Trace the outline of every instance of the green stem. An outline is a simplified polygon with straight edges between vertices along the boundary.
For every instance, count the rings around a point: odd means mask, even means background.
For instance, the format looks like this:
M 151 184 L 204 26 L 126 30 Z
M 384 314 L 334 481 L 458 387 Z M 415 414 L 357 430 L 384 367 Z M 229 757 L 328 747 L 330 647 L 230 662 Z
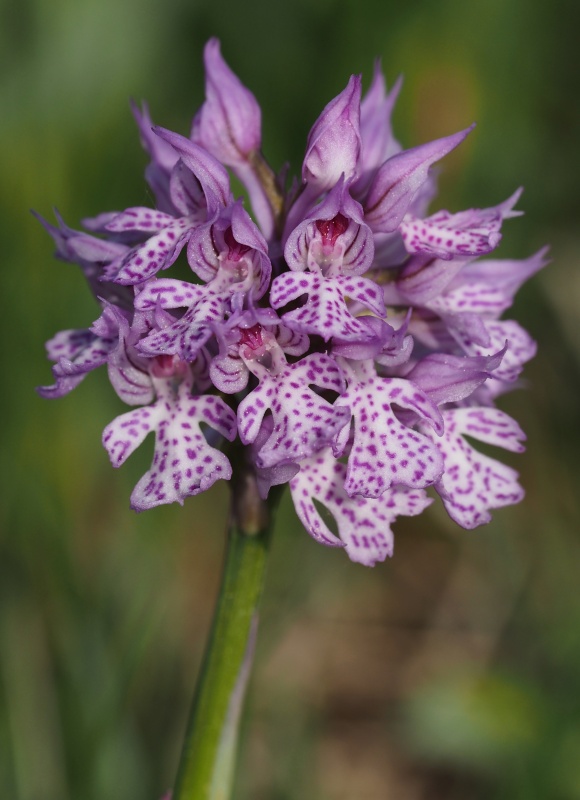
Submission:
M 174 792 L 172 800 L 229 800 L 232 788 L 240 718 L 248 679 L 250 674 L 258 621 L 257 610 L 263 587 L 274 507 L 280 492 L 271 492 L 267 502 L 259 498 L 254 474 L 242 466 L 232 487 L 232 509 L 222 582 L 210 636 L 197 685 Z

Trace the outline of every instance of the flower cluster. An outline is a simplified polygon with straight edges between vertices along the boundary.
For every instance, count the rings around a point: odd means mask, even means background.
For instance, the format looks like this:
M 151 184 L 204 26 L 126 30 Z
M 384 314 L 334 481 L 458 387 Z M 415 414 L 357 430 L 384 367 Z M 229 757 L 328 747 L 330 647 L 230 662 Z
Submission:
M 253 463 L 262 497 L 275 485 L 288 482 L 298 516 L 313 537 L 326 545 L 344 546 L 350 559 L 370 566 L 393 553 L 392 523 L 399 515 L 418 515 L 431 501 L 425 490 L 433 486 L 453 520 L 468 529 L 489 521 L 490 510 L 518 502 L 523 494 L 516 471 L 476 449 L 466 437 L 519 453 L 524 435 L 516 422 L 494 405 L 497 398 L 516 384 L 524 363 L 534 355 L 535 343 L 516 321 L 501 318 L 522 283 L 545 264 L 544 250 L 525 260 L 481 260 L 499 245 L 503 220 L 519 214 L 513 210 L 520 192 L 493 208 L 426 213 L 436 189 L 431 167 L 461 143 L 470 129 L 405 150 L 393 136 L 390 119 L 400 84 L 387 93 L 379 65 L 362 101 L 360 76 L 352 76 L 344 90 L 326 106 L 309 133 L 300 181 L 287 185 L 283 176 L 275 175 L 261 153 L 261 111 L 256 99 L 223 61 L 218 41 L 212 38 L 205 48 L 206 99 L 194 119 L 189 138 L 153 125 L 146 107 L 132 109 L 150 162 L 145 175 L 155 198 L 155 208 L 133 207 L 84 220 L 85 233 L 41 220 L 56 243 L 59 258 L 79 264 L 103 310 L 89 329 L 61 331 L 46 345 L 56 383 L 38 390 L 46 398 L 67 394 L 93 369 L 105 363 L 115 392 L 133 408 L 108 424 L 102 439 L 114 467 L 119 467 L 152 431 L 156 439 L 153 463 L 132 492 L 131 506 L 138 511 L 193 496 L 232 476 L 231 447 L 242 447 Z M 244 184 L 253 215 L 231 194 L 229 170 Z M 164 275 L 183 253 L 180 273 L 186 280 Z

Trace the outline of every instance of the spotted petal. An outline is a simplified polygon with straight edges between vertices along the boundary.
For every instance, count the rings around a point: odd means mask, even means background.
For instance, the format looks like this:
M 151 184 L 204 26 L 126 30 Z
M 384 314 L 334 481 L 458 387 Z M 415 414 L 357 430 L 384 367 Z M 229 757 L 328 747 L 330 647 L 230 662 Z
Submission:
M 202 422 L 207 424 L 232 441 L 236 434 L 235 414 L 220 398 L 213 396 L 191 397 L 187 383 L 183 382 L 175 394 L 170 382 L 157 381 L 159 400 L 152 406 L 134 410 L 119 417 L 106 427 L 103 436 L 103 443 L 115 467 L 120 466 L 152 430 L 156 432 L 155 452 L 151 469 L 140 479 L 131 496 L 131 505 L 138 512 L 162 504 L 176 502 L 183 504 L 185 497 L 198 494 L 206 490 L 218 479 L 230 480 L 232 467 L 225 455 L 208 444 L 200 428 Z
M 125 258 L 114 274 L 109 270 L 106 274 L 108 278 L 123 285 L 133 285 L 152 277 L 158 272 L 168 268 L 174 263 L 184 246 L 192 231 L 199 224 L 191 218 L 183 217 L 174 220 L 160 232 L 150 238 L 142 245 L 132 250 Z
M 464 267 L 450 285 L 448 295 L 460 290 L 464 292 L 471 290 L 483 294 L 483 286 L 495 299 L 495 308 L 491 309 L 492 313 L 499 314 L 511 306 L 515 294 L 524 282 L 534 274 L 549 263 L 546 257 L 548 248 L 543 248 L 528 259 L 514 260 L 476 260 Z
M 289 365 L 276 375 L 265 375 L 258 386 L 239 405 L 238 414 L 240 438 L 244 444 L 252 443 L 258 436 L 265 413 L 270 409 L 273 420 L 272 433 L 260 450 L 256 460 L 258 466 L 264 468 L 283 463 L 297 462 L 329 444 L 337 433 L 347 422 L 350 417 L 350 410 L 343 408 L 338 409 L 310 388 L 312 386 L 339 392 L 344 388 L 343 376 L 335 361 L 325 354 L 311 354 L 295 364 Z
M 472 209 L 454 214 L 443 210 L 425 219 L 420 219 L 408 213 L 399 228 L 407 251 L 411 253 L 422 253 L 435 256 L 446 261 L 454 257 L 479 256 L 488 253 L 496 247 L 501 238 L 500 231 L 503 219 L 515 216 L 521 212 L 514 212 L 513 208 L 521 194 L 521 188 L 502 204 L 486 209 Z
M 327 449 L 302 462 L 300 471 L 290 482 L 292 497 L 298 515 L 306 530 L 320 543 L 332 546 L 344 545 L 350 560 L 371 567 L 393 554 L 393 536 L 391 525 L 399 515 L 412 516 L 421 513 L 431 502 L 423 490 L 395 487 L 387 491 L 378 500 L 361 497 L 349 497 L 344 487 L 346 466 L 333 458 L 331 450 Z M 341 539 L 333 534 L 315 504 L 314 499 L 322 504 L 333 515 Z
M 135 298 L 135 308 L 142 311 L 154 310 L 159 307 L 165 309 L 175 309 L 190 306 L 202 299 L 207 292 L 206 287 L 175 279 L 158 279 L 148 282 Z
M 465 435 L 486 443 L 498 446 L 516 452 L 524 450 L 521 442 L 525 436 L 515 421 L 502 411 L 492 408 L 461 408 L 444 411 L 445 433 L 437 442 L 444 458 L 444 471 L 439 482 L 435 486 L 451 518 L 464 528 L 470 529 L 491 521 L 490 510 L 519 502 L 525 493 L 518 482 L 518 475 L 516 471 L 492 458 L 478 452 L 464 439 Z
M 139 231 L 151 233 L 156 233 L 174 222 L 174 217 L 166 213 L 145 207 L 131 207 L 116 215 L 105 225 L 107 231 L 114 232 Z
M 318 273 L 295 273 L 291 272 L 280 275 L 273 281 L 270 299 L 272 307 L 280 308 L 304 295 L 308 295 L 308 301 L 302 306 L 281 316 L 285 324 L 299 332 L 319 334 L 327 341 L 334 337 L 344 342 L 369 340 L 373 335 L 363 323 L 351 315 L 346 303 L 345 296 L 357 301 L 379 316 L 384 316 L 385 310 L 381 291 L 377 285 L 368 278 L 339 276 L 327 279 Z
M 393 485 L 402 485 L 413 488 L 421 488 L 431 485 L 440 477 L 443 465 L 441 456 L 431 439 L 409 427 L 399 420 L 393 410 L 393 404 L 413 412 L 423 421 L 442 433 L 442 422 L 439 410 L 418 387 L 409 380 L 375 377 L 360 383 L 353 382 L 337 400 L 336 405 L 350 407 L 354 421 L 354 436 L 350 451 L 345 489 L 349 496 L 379 497 Z M 346 448 L 348 437 L 348 428 L 343 428 L 337 440 L 336 455 L 341 454 Z
M 439 312 L 448 313 L 474 313 L 488 316 L 499 316 L 507 306 L 505 294 L 501 287 L 497 285 L 479 283 L 467 283 L 448 289 L 442 296 L 429 301 L 428 307 Z
M 223 319 L 228 307 L 229 294 L 218 295 L 211 292 L 205 287 L 198 287 L 205 290 L 180 319 L 161 330 L 154 331 L 139 343 L 137 350 L 146 355 L 175 354 L 185 361 L 194 361 L 199 351 L 213 334 L 213 324 Z

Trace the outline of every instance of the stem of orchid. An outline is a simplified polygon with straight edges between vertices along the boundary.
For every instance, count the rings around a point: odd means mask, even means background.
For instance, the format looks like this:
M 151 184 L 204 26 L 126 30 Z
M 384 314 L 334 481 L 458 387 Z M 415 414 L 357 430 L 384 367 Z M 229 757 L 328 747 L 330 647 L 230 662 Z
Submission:
M 255 477 L 251 470 L 241 467 L 232 486 L 232 509 L 222 582 L 212 627 L 193 703 L 179 768 L 173 800 L 229 800 L 232 790 L 240 721 L 246 689 L 252 665 L 258 618 L 257 611 L 263 587 L 275 506 L 280 494 L 275 486 L 266 502 L 259 497 Z

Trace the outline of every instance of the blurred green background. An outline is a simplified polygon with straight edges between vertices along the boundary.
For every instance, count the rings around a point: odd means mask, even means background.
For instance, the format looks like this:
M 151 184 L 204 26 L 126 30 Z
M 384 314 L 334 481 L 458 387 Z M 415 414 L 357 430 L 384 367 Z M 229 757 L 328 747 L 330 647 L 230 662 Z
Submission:
M 148 99 L 155 122 L 184 133 L 203 96 L 202 48 L 209 35 L 221 37 L 224 56 L 262 103 L 265 154 L 277 169 L 288 159 L 298 171 L 307 132 L 325 103 L 342 89 L 351 73 L 363 71 L 368 86 L 374 57 L 380 55 L 390 86 L 400 72 L 406 79 L 394 119 L 397 137 L 407 147 L 479 122 L 475 133 L 443 163 L 439 206 L 453 210 L 498 203 L 524 183 L 523 218 L 506 223 L 500 256 L 521 258 L 551 242 L 553 263 L 520 292 L 514 314 L 540 342 L 539 355 L 526 371 L 529 388 L 506 397 L 501 406 L 519 420 L 530 437 L 528 453 L 509 460 L 520 470 L 528 495 L 522 506 L 497 512 L 490 526 L 468 533 L 451 524 L 440 507 L 397 525 L 395 559 L 370 571 L 311 541 L 285 502 L 276 534 L 264 602 L 257 661 L 250 692 L 236 800 L 472 800 L 570 800 L 580 797 L 580 599 L 579 486 L 580 296 L 579 181 L 578 3 L 541 0 L 419 0 L 388 4 L 381 0 L 226 0 L 1 0 L 0 48 L 2 295 L 2 486 L 0 556 L 0 798 L 8 800 L 156 800 L 172 784 L 187 710 L 216 594 L 228 493 L 223 485 L 185 504 L 136 515 L 129 510 L 130 489 L 149 465 L 151 444 L 115 474 L 100 443 L 101 430 L 123 408 L 100 371 L 62 401 L 41 401 L 33 386 L 51 381 L 43 343 L 59 329 L 88 326 L 98 312 L 77 268 L 52 260 L 53 243 L 27 211 L 31 207 L 50 218 L 53 204 L 75 228 L 83 216 L 150 202 L 142 171 L 145 163 L 127 101 Z

